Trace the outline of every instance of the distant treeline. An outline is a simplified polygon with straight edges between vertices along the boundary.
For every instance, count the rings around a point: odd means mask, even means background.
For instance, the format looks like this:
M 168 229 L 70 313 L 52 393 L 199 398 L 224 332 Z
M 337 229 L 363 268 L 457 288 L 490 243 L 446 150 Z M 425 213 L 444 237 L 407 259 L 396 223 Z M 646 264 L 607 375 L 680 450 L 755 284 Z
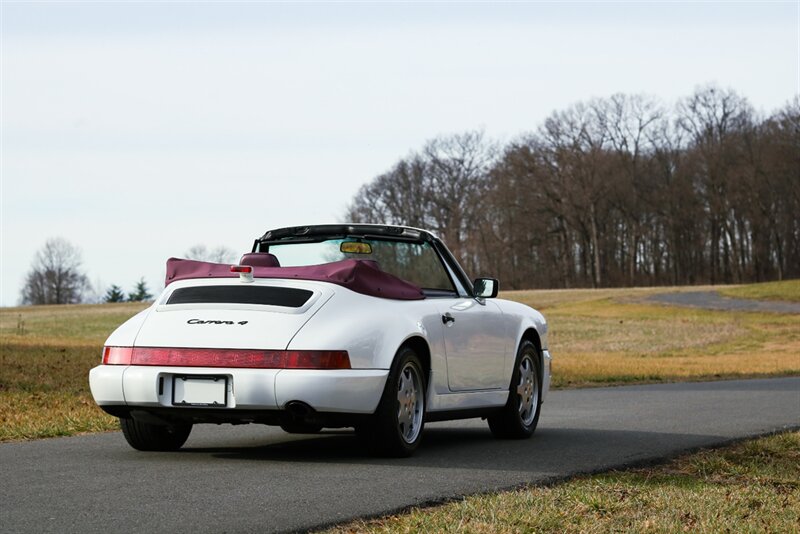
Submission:
M 746 99 L 732 91 L 708 85 L 669 108 L 652 97 L 620 94 L 579 104 L 551 114 L 535 132 L 502 147 L 487 140 L 481 131 L 434 139 L 361 188 L 349 207 L 348 217 L 355 222 L 383 222 L 424 227 L 438 232 L 472 275 L 497 275 L 505 288 L 613 286 L 755 282 L 800 276 L 800 97 L 768 117 L 758 116 Z

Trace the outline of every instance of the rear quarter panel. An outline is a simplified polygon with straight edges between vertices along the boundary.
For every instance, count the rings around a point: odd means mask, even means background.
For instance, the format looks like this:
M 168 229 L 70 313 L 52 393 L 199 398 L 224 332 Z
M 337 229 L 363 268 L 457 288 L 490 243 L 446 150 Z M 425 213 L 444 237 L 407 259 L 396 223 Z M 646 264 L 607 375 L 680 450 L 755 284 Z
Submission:
M 138 313 L 126 321 L 114 330 L 107 339 L 105 343 L 106 346 L 133 346 L 135 339 L 150 313 L 154 310 L 155 304 Z
M 434 371 L 441 369 L 446 374 L 441 320 L 435 302 L 429 299 L 412 301 L 393 300 L 367 296 L 338 287 L 336 293 L 304 326 L 289 343 L 288 350 L 313 350 L 317 349 L 348 350 L 352 368 L 377 369 L 389 369 L 399 347 L 411 337 L 420 337 L 428 344 L 431 354 L 431 365 Z

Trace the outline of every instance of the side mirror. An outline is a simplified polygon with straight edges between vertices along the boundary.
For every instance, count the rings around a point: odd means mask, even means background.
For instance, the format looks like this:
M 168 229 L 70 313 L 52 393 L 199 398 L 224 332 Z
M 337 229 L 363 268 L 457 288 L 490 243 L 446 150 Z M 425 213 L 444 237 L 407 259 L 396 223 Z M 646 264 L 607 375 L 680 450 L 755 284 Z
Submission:
M 486 298 L 494 298 L 497 296 L 499 287 L 499 280 L 492 278 L 476 278 L 473 283 L 473 292 L 475 297 Z

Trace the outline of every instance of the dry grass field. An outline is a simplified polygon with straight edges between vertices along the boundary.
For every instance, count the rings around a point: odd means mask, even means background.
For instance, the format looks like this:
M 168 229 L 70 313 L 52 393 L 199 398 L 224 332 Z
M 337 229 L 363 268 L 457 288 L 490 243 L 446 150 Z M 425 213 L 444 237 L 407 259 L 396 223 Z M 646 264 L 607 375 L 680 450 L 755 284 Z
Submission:
M 91 398 L 88 386 L 88 370 L 99 363 L 104 340 L 117 326 L 147 306 L 140 303 L 130 304 L 80 305 L 70 306 L 43 306 L 0 309 L 0 441 L 39 438 L 118 429 L 117 421 L 98 409 Z
M 720 293 L 724 296 L 728 297 L 761 300 L 770 300 L 794 302 L 800 302 L 800 279 L 793 280 L 725 287 L 720 289 Z
M 562 290 L 510 292 L 501 295 L 539 308 L 550 320 L 550 347 L 554 356 L 553 383 L 556 388 L 628 383 L 800 374 L 800 315 L 710 311 L 651 304 L 643 300 L 655 292 L 692 290 L 698 288 L 652 288 L 648 289 Z M 0 441 L 37 438 L 116 429 L 116 421 L 95 407 L 88 389 L 88 370 L 99 363 L 103 341 L 116 326 L 145 307 L 142 303 L 97 305 L 0 308 Z M 772 293 L 799 293 L 797 281 L 768 289 Z M 739 286 L 745 289 L 759 286 Z
M 565 387 L 642 382 L 677 381 L 794 374 L 800 373 L 800 314 L 789 314 L 717 311 L 671 306 L 646 302 L 646 296 L 676 289 L 643 288 L 639 289 L 556 290 L 509 292 L 501 296 L 536 307 L 547 317 L 551 331 L 549 343 L 553 357 L 553 384 L 557 387 Z M 681 291 L 711 289 L 711 287 L 677 289 Z

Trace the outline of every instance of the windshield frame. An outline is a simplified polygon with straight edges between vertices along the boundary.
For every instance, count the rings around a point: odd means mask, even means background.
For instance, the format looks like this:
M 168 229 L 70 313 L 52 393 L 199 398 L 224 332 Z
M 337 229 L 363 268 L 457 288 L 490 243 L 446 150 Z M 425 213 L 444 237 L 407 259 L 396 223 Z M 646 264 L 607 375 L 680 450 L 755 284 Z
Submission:
M 312 235 L 290 236 L 267 240 L 261 239 L 256 240 L 253 247 L 253 252 L 270 252 L 270 246 L 282 246 L 319 243 L 330 241 L 351 239 L 372 241 L 393 242 L 407 244 L 414 244 L 429 247 L 451 285 L 451 289 L 421 287 L 427 298 L 449 298 L 470 296 L 471 285 L 466 287 L 461 278 L 463 271 L 459 272 L 461 267 L 454 269 L 451 262 L 442 253 L 443 244 L 437 239 L 429 235 L 425 236 L 377 235 L 371 235 L 360 233 L 340 233 L 320 233 Z M 451 261 L 456 261 L 450 256 Z M 405 280 L 412 283 L 416 282 Z
M 356 223 L 342 223 L 338 224 L 315 225 L 280 228 L 266 231 L 261 237 L 254 240 L 252 252 L 259 252 L 261 243 L 266 245 L 293 242 L 311 242 L 337 238 L 346 238 L 384 239 L 422 243 L 427 242 L 431 243 L 457 289 L 459 296 L 475 298 L 473 283 L 458 261 L 442 240 L 430 232 L 419 228 L 404 226 Z

